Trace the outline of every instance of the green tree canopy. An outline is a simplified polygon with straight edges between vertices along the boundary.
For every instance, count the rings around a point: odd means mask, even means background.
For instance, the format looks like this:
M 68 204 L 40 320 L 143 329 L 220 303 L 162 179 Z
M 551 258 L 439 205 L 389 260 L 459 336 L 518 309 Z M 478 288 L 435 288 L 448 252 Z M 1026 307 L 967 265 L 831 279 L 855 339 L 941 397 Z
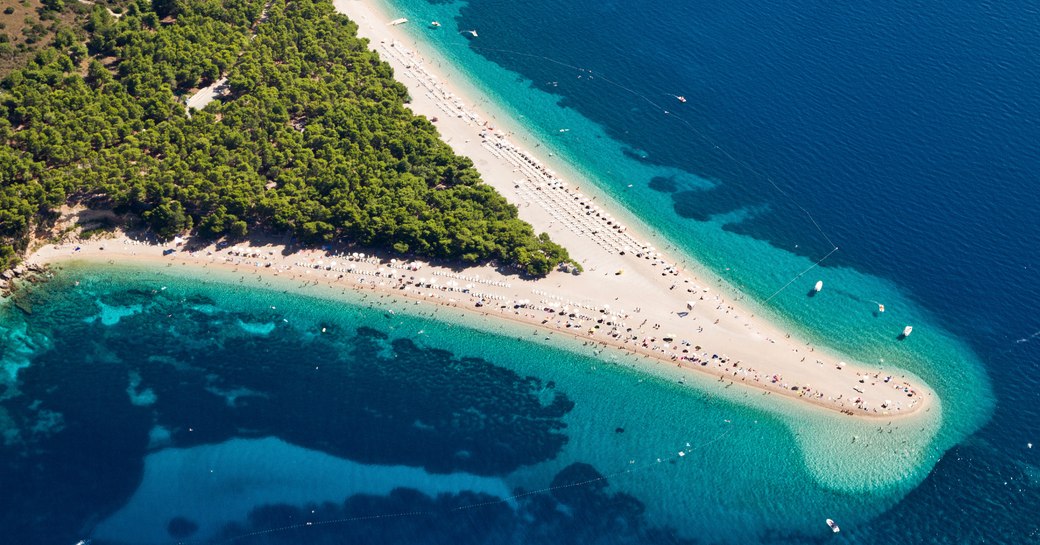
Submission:
M 138 214 L 159 236 L 169 237 L 194 228 L 204 237 L 243 237 L 252 229 L 287 231 L 312 242 L 344 241 L 422 256 L 473 263 L 496 260 L 531 275 L 544 275 L 569 258 L 565 250 L 518 218 L 516 208 L 481 180 L 471 161 L 454 153 L 430 122 L 406 109 L 407 90 L 392 78 L 392 70 L 356 36 L 357 25 L 335 12 L 328 0 L 271 0 L 262 23 L 263 0 L 159 0 L 134 3 L 118 20 L 97 6 L 90 16 L 86 51 L 70 33 L 58 33 L 52 46 L 0 83 L 0 198 L 0 245 L 22 249 L 35 221 L 69 200 L 85 196 L 122 211 Z M 183 99 L 222 76 L 227 76 L 229 93 L 189 116 Z M 9 253 L 0 253 L 0 268 L 11 262 Z

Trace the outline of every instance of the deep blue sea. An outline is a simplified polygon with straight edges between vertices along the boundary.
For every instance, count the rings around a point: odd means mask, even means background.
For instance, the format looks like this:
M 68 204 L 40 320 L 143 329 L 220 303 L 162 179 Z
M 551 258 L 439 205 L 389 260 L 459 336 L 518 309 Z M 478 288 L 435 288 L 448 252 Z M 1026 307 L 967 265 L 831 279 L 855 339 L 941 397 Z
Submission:
M 774 409 L 706 385 L 678 385 L 666 375 L 646 375 L 628 362 L 544 344 L 526 332 L 473 330 L 451 317 L 386 312 L 384 302 L 331 302 L 295 294 L 292 286 L 197 282 L 159 272 L 78 267 L 0 307 L 0 358 L 6 372 L 0 388 L 0 543 L 177 543 L 826 543 L 893 544 L 1040 543 L 1040 284 L 1040 144 L 1040 8 L 1029 2 L 831 2 L 507 0 L 388 0 L 388 11 L 412 20 L 402 29 L 458 82 L 462 76 L 503 123 L 525 126 L 520 142 L 545 141 L 560 172 L 576 171 L 625 206 L 628 212 L 805 335 L 881 366 L 890 361 L 927 379 L 943 399 L 942 416 L 926 442 Z M 910 322 L 914 335 L 896 348 L 891 338 Z M 819 298 L 804 297 L 817 278 L 828 285 Z M 843 525 L 835 536 L 821 522 L 829 516 Z M 871 438 L 850 449 L 850 434 Z

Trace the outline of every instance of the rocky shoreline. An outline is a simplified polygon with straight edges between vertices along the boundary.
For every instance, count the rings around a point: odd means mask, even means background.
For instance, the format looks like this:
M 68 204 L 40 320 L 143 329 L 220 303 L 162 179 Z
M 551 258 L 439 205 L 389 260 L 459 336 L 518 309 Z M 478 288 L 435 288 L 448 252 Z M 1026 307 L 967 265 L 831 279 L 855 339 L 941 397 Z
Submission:
M 22 263 L 10 269 L 8 269 L 0 273 L 0 297 L 10 297 L 17 289 L 20 281 L 24 281 L 32 283 L 36 283 L 42 281 L 44 276 L 49 274 L 49 268 L 46 264 L 28 263 L 29 264 Z

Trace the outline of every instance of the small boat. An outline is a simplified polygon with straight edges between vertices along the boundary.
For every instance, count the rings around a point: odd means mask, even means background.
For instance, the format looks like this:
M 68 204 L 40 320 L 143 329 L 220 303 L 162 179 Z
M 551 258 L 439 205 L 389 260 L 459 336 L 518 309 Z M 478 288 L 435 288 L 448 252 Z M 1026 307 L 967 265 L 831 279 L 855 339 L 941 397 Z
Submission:
M 682 103 L 686 103 L 687 101 L 687 100 L 684 96 L 676 95 L 677 100 Z
M 900 336 L 901 338 L 905 338 L 909 336 L 912 333 L 913 327 L 908 325 L 903 330 Z
M 397 18 L 399 19 L 395 19 L 388 24 L 391 26 L 397 26 L 408 22 L 408 19 L 404 18 Z
M 831 528 L 834 533 L 836 533 L 840 532 L 840 529 L 838 525 L 831 519 L 826 519 L 826 521 L 827 525 Z
M 818 293 L 822 290 L 823 286 L 823 282 L 824 281 L 821 280 L 817 281 L 814 287 L 814 291 Z
M 437 21 L 432 21 L 430 24 L 431 27 L 440 27 L 441 25 L 442 24 Z
M 885 307 L 884 305 L 879 303 L 878 306 L 878 312 L 880 313 L 884 313 L 885 311 Z
M 471 37 L 474 38 L 478 37 L 478 32 L 474 29 L 469 30 L 461 31 L 462 33 L 467 34 Z

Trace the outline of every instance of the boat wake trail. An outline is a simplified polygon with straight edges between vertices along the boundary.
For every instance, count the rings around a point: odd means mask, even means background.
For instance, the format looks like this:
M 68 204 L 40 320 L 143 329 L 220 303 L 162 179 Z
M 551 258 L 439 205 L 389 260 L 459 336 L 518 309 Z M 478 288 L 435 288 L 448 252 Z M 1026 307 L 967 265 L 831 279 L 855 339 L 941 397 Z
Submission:
M 1021 344 L 1029 342 L 1040 337 L 1040 329 L 1032 334 L 1026 337 L 1015 340 L 1015 344 Z

